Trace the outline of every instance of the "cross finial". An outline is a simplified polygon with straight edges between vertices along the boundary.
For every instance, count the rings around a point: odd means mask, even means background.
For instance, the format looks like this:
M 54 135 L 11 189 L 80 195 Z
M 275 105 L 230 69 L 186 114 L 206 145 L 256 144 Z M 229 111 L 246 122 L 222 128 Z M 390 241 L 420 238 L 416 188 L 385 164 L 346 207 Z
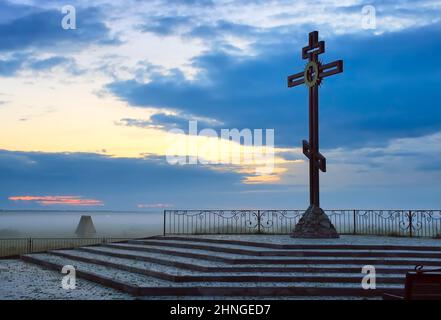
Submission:
M 325 45 L 324 41 L 318 41 L 318 31 L 314 31 L 309 33 L 309 42 L 308 46 L 304 47 L 302 50 L 302 58 L 305 59 L 315 60 L 316 57 L 320 54 L 324 53 L 325 51 Z

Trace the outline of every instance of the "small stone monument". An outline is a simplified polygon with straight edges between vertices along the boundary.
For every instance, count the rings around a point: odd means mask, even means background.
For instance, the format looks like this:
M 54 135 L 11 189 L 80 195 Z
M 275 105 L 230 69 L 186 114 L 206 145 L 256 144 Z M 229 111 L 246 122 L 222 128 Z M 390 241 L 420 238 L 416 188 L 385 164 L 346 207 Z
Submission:
M 75 234 L 80 237 L 90 237 L 95 235 L 96 234 L 96 230 L 93 223 L 91 216 L 81 216 L 80 222 L 79 223 L 76 229 Z

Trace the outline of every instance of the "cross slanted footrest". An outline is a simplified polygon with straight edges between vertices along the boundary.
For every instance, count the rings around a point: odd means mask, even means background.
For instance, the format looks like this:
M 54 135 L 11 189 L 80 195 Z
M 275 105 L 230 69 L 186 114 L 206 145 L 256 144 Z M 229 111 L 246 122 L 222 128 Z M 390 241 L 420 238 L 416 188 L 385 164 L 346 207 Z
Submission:
M 326 172 L 326 159 L 320 152 L 316 152 L 312 151 L 312 150 L 308 142 L 309 141 L 303 140 L 303 154 L 309 159 L 315 162 L 315 164 L 322 172 Z

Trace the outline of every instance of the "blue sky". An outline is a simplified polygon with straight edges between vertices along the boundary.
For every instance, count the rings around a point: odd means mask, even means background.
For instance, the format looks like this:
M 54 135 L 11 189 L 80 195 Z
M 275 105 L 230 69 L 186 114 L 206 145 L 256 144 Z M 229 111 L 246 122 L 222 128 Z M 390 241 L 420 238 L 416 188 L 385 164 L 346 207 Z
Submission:
M 307 138 L 307 88 L 287 89 L 286 76 L 304 69 L 305 63 L 300 53 L 310 31 L 317 30 L 326 42 L 326 53 L 320 58 L 326 62 L 343 58 L 345 65 L 344 73 L 324 80 L 320 90 L 320 128 L 322 153 L 328 158 L 328 173 L 322 175 L 322 207 L 327 208 L 419 208 L 436 209 L 441 207 L 441 90 L 441 67 L 438 62 L 441 45 L 441 1 L 436 1 L 225 1 L 98 1 L 0 1 L 0 197 L 0 209 L 70 209 L 73 203 L 41 201 L 47 198 L 72 196 L 78 199 L 95 199 L 94 205 L 83 204 L 86 209 L 195 208 L 306 208 L 308 204 L 307 165 L 299 149 L 301 140 Z M 170 128 L 187 129 L 189 120 L 198 120 L 201 128 L 274 129 L 278 170 L 269 178 L 251 179 L 249 168 L 225 165 L 170 165 L 165 159 L 166 137 Z M 63 30 L 61 8 L 68 4 L 76 8 L 77 30 Z M 362 27 L 364 5 L 376 8 L 376 26 L 371 30 Z

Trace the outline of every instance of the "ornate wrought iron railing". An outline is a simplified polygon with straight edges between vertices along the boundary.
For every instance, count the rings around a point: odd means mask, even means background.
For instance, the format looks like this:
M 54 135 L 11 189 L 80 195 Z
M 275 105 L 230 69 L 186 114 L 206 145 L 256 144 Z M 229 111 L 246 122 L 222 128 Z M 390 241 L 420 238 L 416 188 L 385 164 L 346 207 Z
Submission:
M 304 210 L 164 210 L 164 235 L 194 234 L 289 234 L 304 212 Z M 324 210 L 340 234 L 372 235 L 421 237 L 441 237 L 441 210 Z

